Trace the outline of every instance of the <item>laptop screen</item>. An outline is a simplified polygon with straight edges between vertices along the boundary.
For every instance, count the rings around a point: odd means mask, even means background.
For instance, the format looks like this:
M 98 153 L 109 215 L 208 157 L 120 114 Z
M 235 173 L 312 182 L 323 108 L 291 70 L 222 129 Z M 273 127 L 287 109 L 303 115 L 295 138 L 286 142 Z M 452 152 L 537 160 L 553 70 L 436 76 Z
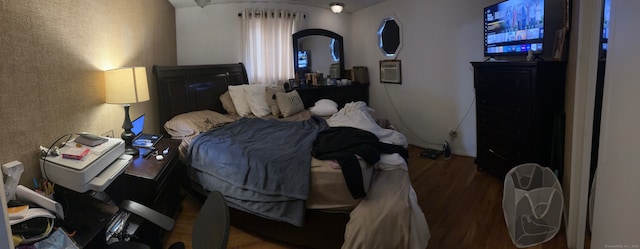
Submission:
M 145 114 L 144 114 L 132 121 L 133 127 L 131 130 L 134 134 L 136 137 L 143 132 L 144 124 Z

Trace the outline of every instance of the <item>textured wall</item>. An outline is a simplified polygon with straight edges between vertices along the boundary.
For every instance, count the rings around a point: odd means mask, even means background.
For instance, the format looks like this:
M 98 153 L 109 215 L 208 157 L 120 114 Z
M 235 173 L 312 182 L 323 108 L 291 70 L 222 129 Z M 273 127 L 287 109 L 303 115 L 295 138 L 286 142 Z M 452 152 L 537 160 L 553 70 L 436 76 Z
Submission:
M 90 1 L 70 0 L 39 1 L 35 0 L 0 0 L 0 123 L 2 127 L 0 131 L 0 165 L 15 159 L 25 163 L 25 172 L 22 177 L 21 184 L 32 187 L 32 178 L 41 176 L 38 158 L 40 144 L 47 147 L 64 134 L 85 131 L 100 134 L 113 130 L 117 138 L 122 131 L 123 107 L 119 105 L 105 104 L 104 81 L 104 70 L 127 66 L 146 66 L 150 89 L 151 101 L 131 105 L 131 117 L 134 118 L 145 112 L 149 117 L 145 130 L 159 132 L 160 128 L 157 122 L 157 94 L 152 73 L 152 65 L 176 65 L 176 41 L 175 10 L 167 0 L 94 0 Z

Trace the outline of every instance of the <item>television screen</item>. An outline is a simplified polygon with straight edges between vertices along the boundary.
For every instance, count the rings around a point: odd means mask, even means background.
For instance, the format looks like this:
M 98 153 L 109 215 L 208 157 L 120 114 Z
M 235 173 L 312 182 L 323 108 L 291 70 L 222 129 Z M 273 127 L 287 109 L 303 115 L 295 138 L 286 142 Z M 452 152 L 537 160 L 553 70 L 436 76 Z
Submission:
M 610 22 L 610 8 L 611 0 L 605 0 L 604 2 L 602 20 L 602 25 L 601 44 L 601 48 L 604 52 L 605 51 L 607 50 L 608 42 L 609 20 Z
M 298 52 L 298 68 L 301 69 L 308 69 L 310 65 L 309 60 L 309 51 L 305 50 L 301 50 L 299 51 Z
M 503 55 L 516 55 L 527 54 L 530 49 L 534 54 L 538 54 L 542 53 L 544 40 L 545 16 L 544 0 L 508 0 L 484 8 L 484 54 L 489 57 Z

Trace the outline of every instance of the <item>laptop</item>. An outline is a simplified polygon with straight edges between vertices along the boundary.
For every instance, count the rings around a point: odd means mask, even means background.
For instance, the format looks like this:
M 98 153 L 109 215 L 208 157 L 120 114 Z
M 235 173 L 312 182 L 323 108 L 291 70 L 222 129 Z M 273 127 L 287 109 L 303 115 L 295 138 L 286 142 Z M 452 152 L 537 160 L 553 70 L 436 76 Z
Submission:
M 145 120 L 145 114 L 142 114 L 141 116 L 132 121 L 133 127 L 131 130 L 134 133 L 135 137 L 133 141 L 133 145 L 137 147 L 148 147 L 146 148 L 152 147 L 161 139 L 163 135 L 143 133 L 144 124 Z

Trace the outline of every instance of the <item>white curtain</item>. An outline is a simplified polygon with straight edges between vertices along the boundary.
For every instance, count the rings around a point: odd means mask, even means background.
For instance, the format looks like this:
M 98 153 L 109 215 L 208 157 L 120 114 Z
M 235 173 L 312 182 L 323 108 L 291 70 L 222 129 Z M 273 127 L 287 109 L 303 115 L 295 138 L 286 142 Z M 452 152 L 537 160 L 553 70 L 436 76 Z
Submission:
M 298 30 L 302 24 L 303 14 L 286 10 L 247 9 L 242 12 L 242 23 L 244 62 L 250 83 L 255 84 L 274 85 L 281 84 L 289 79 L 294 77 L 293 53 L 292 34 Z

